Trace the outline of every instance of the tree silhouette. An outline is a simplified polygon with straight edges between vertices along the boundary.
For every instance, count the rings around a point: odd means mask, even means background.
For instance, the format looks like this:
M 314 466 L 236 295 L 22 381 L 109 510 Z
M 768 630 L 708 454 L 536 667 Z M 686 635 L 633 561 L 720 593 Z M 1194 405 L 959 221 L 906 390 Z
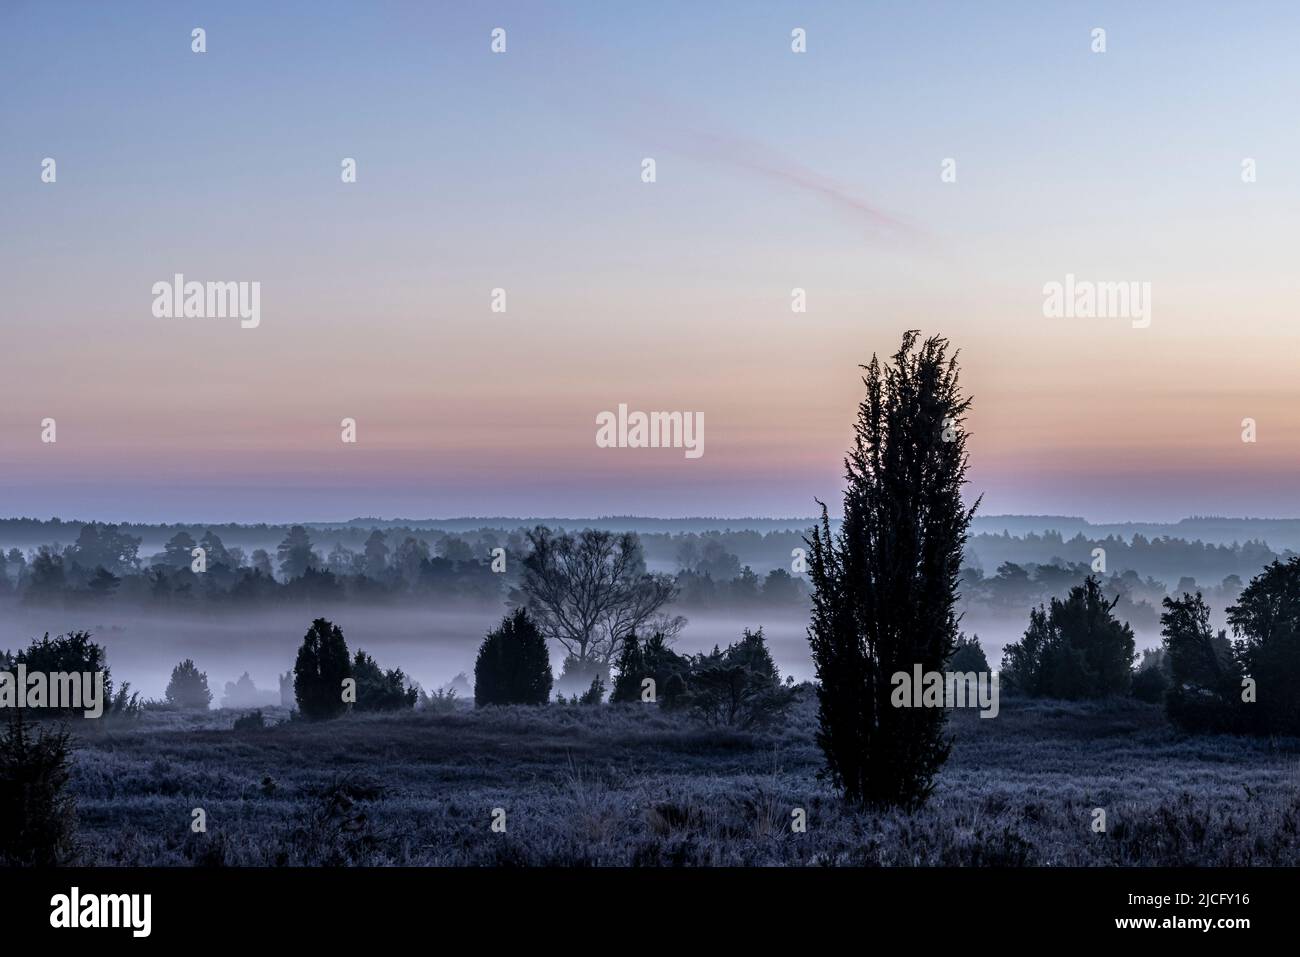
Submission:
M 105 598 L 113 594 L 120 584 L 122 580 L 102 566 L 99 566 L 87 582 L 87 588 L 91 594 L 98 598 Z
M 521 586 L 528 610 L 544 635 L 558 642 L 575 661 L 574 673 L 592 670 L 604 673 L 619 651 L 623 639 L 643 628 L 675 595 L 677 589 L 669 576 L 648 574 L 638 536 L 631 533 L 616 534 L 587 528 L 576 536 L 539 526 L 527 535 L 531 549 L 521 562 L 524 570 Z
M 526 611 L 521 608 L 504 618 L 500 626 L 487 634 L 480 648 L 475 665 L 475 703 L 478 707 L 497 704 L 546 704 L 549 699 L 552 683 L 552 675 L 546 641 Z
M 941 671 L 953 651 L 958 628 L 954 610 L 963 545 L 975 507 L 966 508 L 960 499 L 968 465 L 963 424 L 971 402 L 960 390 L 957 355 L 948 356 L 948 341 L 937 336 L 918 343 L 918 332 L 908 331 L 890 363 L 883 366 L 875 355 L 865 370 L 866 395 L 859 407 L 854 443 L 845 460 L 846 479 L 841 530 L 833 536 L 824 503 L 820 527 L 811 529 L 809 571 L 814 590 L 810 643 L 819 684 L 819 730 L 817 736 L 832 779 L 850 802 L 876 806 L 917 806 L 927 798 L 950 746 L 943 736 L 944 710 L 936 708 L 894 708 L 890 701 L 892 674 L 920 665 L 923 671 Z
M 691 659 L 685 677 L 686 689 L 684 702 L 709 723 L 746 728 L 756 728 L 771 724 L 780 719 L 794 702 L 795 693 L 792 687 L 782 685 L 778 670 L 768 650 L 761 628 L 756 631 L 745 629 L 741 639 L 722 650 L 715 647 L 712 653 L 698 655 Z
M 31 563 L 25 598 L 29 602 L 40 603 L 61 601 L 66 585 L 66 576 L 63 557 L 43 545 Z
M 387 567 L 387 557 L 389 553 L 385 535 L 382 531 L 377 528 L 373 529 L 364 546 L 365 564 L 365 574 L 372 578 L 379 578 Z
M 1065 600 L 1053 598 L 1049 607 L 1031 610 L 1030 624 L 1021 640 L 1005 647 L 1001 675 L 1009 687 L 1032 696 L 1068 699 L 1096 698 L 1127 693 L 1130 686 L 1132 665 L 1136 657 L 1134 635 L 1129 625 L 1118 620 L 1112 613 L 1118 599 L 1107 601 L 1096 578 L 1089 575 L 1082 584 L 1072 588 Z
M 969 673 L 986 674 L 990 673 L 990 667 L 977 635 L 968 638 L 963 634 L 956 639 L 952 656 L 948 660 L 945 670 L 952 672 L 964 674 Z
M 117 525 L 89 522 L 81 528 L 76 543 L 68 551 L 68 555 L 75 564 L 85 569 L 104 568 L 116 576 L 135 571 L 138 565 L 138 548 L 143 540 L 123 533 Z
M 293 525 L 277 549 L 277 554 L 281 575 L 288 580 L 303 576 L 309 568 L 313 568 L 319 563 L 312 549 L 312 544 L 306 529 L 299 525 Z
M 235 563 L 219 536 L 207 529 L 198 544 L 204 549 L 206 563 L 209 569 L 214 569 L 222 567 L 230 568 L 234 567 Z
M 640 701 L 643 680 L 650 676 L 647 671 L 641 645 L 636 635 L 632 634 L 624 638 L 617 666 L 617 674 L 610 693 L 610 703 L 628 703 Z
M 200 672 L 192 659 L 186 659 L 175 666 L 165 693 L 167 701 L 181 708 L 207 710 L 212 699 L 206 673 Z
M 1257 702 L 1249 706 L 1256 710 L 1259 729 L 1272 734 L 1300 735 L 1300 557 L 1293 557 L 1285 563 L 1275 560 L 1251 580 L 1227 614 L 1228 622 L 1238 640 L 1235 645 L 1236 657 L 1242 668 L 1256 682 Z
M 187 531 L 183 530 L 178 532 L 165 544 L 163 553 L 154 560 L 154 564 L 164 564 L 177 569 L 190 567 L 193 559 L 192 549 L 198 544 Z
M 103 673 L 103 689 L 105 714 L 111 711 L 114 694 L 113 683 L 104 648 L 93 640 L 91 633 L 84 631 L 74 631 L 51 638 L 47 631 L 41 639 L 33 639 L 27 647 L 14 654 L 0 653 L 0 670 L 9 670 L 12 666 L 23 664 L 29 673 L 41 672 L 47 675 Z M 75 719 L 84 719 L 84 708 L 59 709 L 42 708 L 42 714 L 54 713 Z M 123 688 L 127 688 L 130 683 L 124 683 Z
M 1222 630 L 1216 636 L 1209 623 L 1210 611 L 1201 593 L 1163 599 L 1164 612 L 1161 616 L 1163 643 L 1169 662 L 1170 687 L 1165 696 L 1166 710 L 1171 720 L 1189 731 L 1238 731 L 1244 715 L 1240 707 L 1241 671 L 1234 657 L 1231 644 Z
M 258 548 L 254 550 L 251 557 L 252 567 L 255 572 L 270 580 L 274 580 L 273 571 L 269 554 L 265 549 Z
M 298 652 L 294 670 L 294 689 L 299 711 L 307 718 L 315 720 L 337 717 L 347 709 L 343 699 L 343 681 L 353 676 L 345 639 L 340 628 L 322 617 L 314 620 Z
M 356 711 L 393 711 L 413 708 L 419 695 L 415 687 L 408 687 L 408 679 L 400 668 L 384 670 L 364 651 L 358 650 L 353 660 L 352 671 L 357 684 Z

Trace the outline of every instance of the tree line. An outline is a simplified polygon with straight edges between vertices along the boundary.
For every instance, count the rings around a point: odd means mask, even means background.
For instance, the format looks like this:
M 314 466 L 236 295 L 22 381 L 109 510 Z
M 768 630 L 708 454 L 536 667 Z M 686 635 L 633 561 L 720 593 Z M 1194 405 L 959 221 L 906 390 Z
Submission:
M 524 559 L 536 546 L 535 530 L 518 530 L 501 540 L 485 532 L 472 544 L 454 535 L 440 535 L 433 544 L 410 533 L 396 542 L 381 528 L 373 528 L 358 550 L 337 542 L 323 555 L 304 526 L 292 525 L 274 550 L 227 546 L 212 528 L 196 539 L 187 529 L 175 532 L 159 552 L 145 559 L 139 552 L 142 540 L 115 525 L 92 522 L 80 525 L 75 543 L 68 546 L 45 545 L 25 554 L 16 547 L 0 553 L 0 593 L 38 606 L 79 606 L 118 601 L 167 606 L 231 606 L 337 600 L 382 602 L 436 598 L 483 604 L 497 603 L 517 590 Z M 685 609 L 800 606 L 807 600 L 805 583 L 782 568 L 761 577 L 713 542 L 701 549 L 683 551 L 689 563 L 672 576 L 676 601 Z M 585 528 L 582 532 L 553 532 L 557 540 L 616 539 L 615 532 Z M 644 546 L 638 545 L 639 560 L 644 562 Z

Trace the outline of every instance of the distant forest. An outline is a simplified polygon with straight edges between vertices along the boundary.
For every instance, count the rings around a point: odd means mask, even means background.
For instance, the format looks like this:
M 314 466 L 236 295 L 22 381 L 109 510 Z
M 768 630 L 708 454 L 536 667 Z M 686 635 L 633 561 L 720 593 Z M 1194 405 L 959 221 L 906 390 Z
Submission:
M 533 520 L 558 530 L 597 527 L 637 532 L 648 570 L 676 577 L 676 607 L 685 610 L 807 606 L 809 590 L 800 561 L 810 520 L 629 519 L 465 519 L 394 524 L 377 520 L 315 525 L 152 525 L 28 519 L 0 519 L 0 599 L 48 606 L 115 601 L 147 604 L 243 605 L 332 598 L 380 603 L 438 601 L 496 605 L 511 595 Z M 1178 525 L 1206 532 L 1211 541 L 1131 531 L 1129 526 L 1091 526 L 1077 518 L 995 516 L 976 521 L 964 554 L 960 603 L 966 612 L 1022 615 L 1025 608 L 1062 596 L 1090 573 L 1096 573 L 1121 614 L 1137 628 L 1155 628 L 1163 597 L 1201 590 L 1218 609 L 1231 604 L 1252 574 L 1271 561 L 1296 555 L 1291 548 L 1277 550 L 1260 538 L 1222 541 L 1234 532 L 1262 532 L 1290 541 L 1298 523 L 1287 520 L 1188 519 Z M 203 549 L 203 572 L 194 573 L 195 548 Z M 1096 568 L 1098 549 L 1104 552 L 1104 567 Z
M 44 606 L 116 601 L 170 605 L 200 603 L 241 606 L 268 603 L 334 599 L 379 602 L 436 600 L 496 605 L 516 591 L 521 558 L 527 553 L 526 528 L 502 529 L 481 528 L 461 534 L 405 527 L 316 529 L 302 526 L 138 526 L 10 520 L 1 523 L 0 552 L 0 597 Z M 672 537 L 676 604 L 683 608 L 727 608 L 753 605 L 803 607 L 808 597 L 805 582 L 784 568 L 770 568 L 761 576 L 713 535 L 684 534 Z M 761 533 L 741 532 L 736 539 L 749 553 L 772 547 Z M 22 548 L 9 542 L 38 540 L 43 535 L 47 541 Z M 798 547 L 802 537 L 793 533 L 782 534 Z M 646 562 L 648 571 L 665 572 L 667 568 Z M 72 538 L 71 545 L 58 541 L 63 534 Z

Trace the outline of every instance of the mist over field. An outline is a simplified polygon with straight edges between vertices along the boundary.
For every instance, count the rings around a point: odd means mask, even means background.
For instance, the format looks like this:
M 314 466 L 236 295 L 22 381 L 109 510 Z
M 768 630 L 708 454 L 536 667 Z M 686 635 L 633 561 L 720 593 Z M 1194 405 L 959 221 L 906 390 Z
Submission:
M 88 629 L 105 648 L 115 681 L 127 681 L 146 698 L 161 699 L 175 663 L 190 657 L 207 673 L 214 693 L 213 708 L 220 705 L 222 687 L 247 672 L 259 691 L 266 690 L 279 703 L 278 677 L 293 668 L 295 654 L 312 619 L 323 613 L 342 628 L 351 647 L 363 649 L 385 667 L 399 667 L 429 692 L 447 685 L 460 673 L 472 676 L 475 656 L 484 634 L 500 620 L 503 609 L 486 607 L 449 610 L 356 606 L 223 612 L 212 616 L 128 608 L 94 615 L 4 605 L 0 607 L 0 633 L 12 648 L 22 647 L 33 636 Z M 744 628 L 763 628 L 778 668 L 800 681 L 812 679 L 806 636 L 807 616 L 793 609 L 748 616 L 709 612 L 695 613 L 674 646 L 681 653 L 703 652 L 735 640 Z M 555 673 L 560 674 L 561 655 L 552 656 Z
M 397 598 L 291 598 L 269 607 L 198 602 L 158 604 L 141 595 L 118 594 L 90 605 L 63 595 L 62 607 L 0 594 L 0 648 L 16 648 L 43 634 L 88 629 L 106 649 L 115 680 L 128 682 L 147 699 L 161 698 L 175 662 L 191 657 L 208 674 L 218 708 L 224 686 L 246 674 L 269 701 L 279 702 L 279 678 L 293 667 L 294 655 L 310 622 L 321 614 L 340 625 L 352 646 L 364 649 L 386 667 L 399 667 L 428 692 L 446 686 L 459 674 L 471 675 L 479 642 L 506 610 L 513 567 L 492 597 L 435 594 Z M 986 516 L 973 522 L 959 606 L 962 631 L 978 640 L 995 669 L 1007 644 L 1022 637 L 1030 605 L 1061 595 L 1088 572 L 1096 547 L 1108 550 L 1111 594 L 1119 596 L 1139 652 L 1159 646 L 1159 597 L 1196 586 L 1210 592 L 1231 575 L 1242 581 L 1270 558 L 1286 558 L 1300 545 L 1300 523 L 1290 520 L 1200 518 L 1174 523 L 1092 524 L 1077 518 L 1046 516 Z M 320 564 L 362 551 L 368 536 L 380 528 L 393 548 L 413 537 L 427 550 L 485 562 L 498 542 L 517 553 L 520 533 L 534 522 L 572 529 L 591 528 L 637 532 L 649 573 L 688 576 L 686 590 L 670 611 L 687 619 L 674 645 L 680 653 L 695 654 L 726 645 L 747 629 L 762 628 L 780 672 L 802 682 L 814 678 L 807 641 L 808 607 L 806 593 L 793 592 L 781 600 L 763 598 L 762 578 L 791 566 L 791 553 L 801 548 L 812 519 L 566 518 L 558 519 L 359 520 L 306 526 Z M 183 530 L 197 541 L 210 530 L 245 558 L 262 548 L 273 556 L 291 525 L 127 525 L 116 527 L 139 538 L 141 561 L 158 561 L 171 539 Z M 77 541 L 86 522 L 0 519 L 0 555 L 14 548 L 31 559 L 44 547 L 60 553 Z M 698 571 L 709 576 L 709 594 L 692 593 L 690 576 Z M 1229 591 L 1210 605 L 1216 627 L 1222 627 Z M 753 595 L 738 588 L 751 572 L 759 582 Z M 552 666 L 559 675 L 563 654 L 553 647 Z M 20 574 L 11 560 L 6 577 L 16 586 Z M 1007 564 L 1024 571 L 1021 578 L 1006 569 Z
M 39 635 L 87 628 L 106 649 L 115 680 L 128 682 L 146 698 L 161 698 L 175 662 L 191 657 L 208 673 L 216 707 L 220 705 L 220 689 L 247 672 L 258 689 L 278 694 L 278 676 L 291 669 L 304 632 L 316 614 L 311 608 L 231 611 L 210 616 L 129 608 L 91 616 L 4 604 L 0 609 L 0 632 L 14 649 Z M 445 687 L 459 674 L 472 675 L 475 655 L 483 635 L 500 620 L 502 609 L 474 608 L 455 610 L 347 606 L 321 611 L 344 630 L 350 645 L 363 649 L 387 667 L 399 666 L 427 691 Z M 745 629 L 763 627 L 773 658 L 782 673 L 800 682 L 814 679 L 807 641 L 807 612 L 797 609 L 764 610 L 759 613 L 693 611 L 674 646 L 681 654 L 705 652 L 733 641 Z M 991 663 L 1000 660 L 1003 647 L 1023 634 L 1023 616 L 979 614 L 962 619 L 967 634 L 977 634 Z M 1135 628 L 1139 650 L 1159 646 L 1159 633 Z M 561 671 L 561 655 L 552 655 L 556 675 Z

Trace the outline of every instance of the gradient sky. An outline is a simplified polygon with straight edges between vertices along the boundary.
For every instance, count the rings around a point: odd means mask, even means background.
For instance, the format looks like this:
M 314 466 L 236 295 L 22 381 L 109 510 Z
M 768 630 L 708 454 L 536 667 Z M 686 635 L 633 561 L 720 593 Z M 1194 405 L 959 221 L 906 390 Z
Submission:
M 811 515 L 815 496 L 839 504 L 842 458 L 861 388 L 856 364 L 893 350 L 905 328 L 941 333 L 962 349 L 965 385 L 974 396 L 971 492 L 985 494 L 983 512 L 1078 514 L 1094 520 L 1175 519 L 1190 514 L 1300 516 L 1300 338 L 1296 224 L 1300 206 L 1300 72 L 1294 52 L 1300 9 L 1289 3 L 520 3 L 5 3 L 0 4 L 0 380 L 0 514 L 146 520 L 330 520 L 362 515 Z M 260 281 L 262 326 L 243 331 L 236 320 L 154 319 L 150 286 L 179 272 L 191 279 Z M 595 415 L 618 406 L 703 412 L 707 452 L 596 448 Z M 1152 283 L 1151 328 L 1120 319 L 1044 319 L 1042 286 L 1065 277 Z M 358 420 L 358 445 L 339 442 L 342 417 Z M 341 158 L 357 158 L 358 183 L 340 183 Z M 190 29 L 206 28 L 208 53 L 190 53 Z M 508 53 L 490 54 L 489 32 L 508 30 Z M 807 29 L 808 53 L 790 53 L 791 28 Z M 40 420 L 57 419 L 58 443 L 40 443 Z M 807 289 L 808 313 L 790 312 L 791 288 Z M 508 313 L 489 311 L 492 288 L 508 290 Z M 1241 419 L 1257 419 L 1259 442 L 1241 443 Z M 1107 53 L 1090 52 L 1091 28 L 1107 29 Z M 658 183 L 639 181 L 644 156 L 658 161 Z M 58 183 L 39 181 L 45 156 L 58 160 Z M 1258 183 L 1241 183 L 1242 158 L 1257 160 Z M 943 158 L 957 159 L 958 182 L 939 181 Z

